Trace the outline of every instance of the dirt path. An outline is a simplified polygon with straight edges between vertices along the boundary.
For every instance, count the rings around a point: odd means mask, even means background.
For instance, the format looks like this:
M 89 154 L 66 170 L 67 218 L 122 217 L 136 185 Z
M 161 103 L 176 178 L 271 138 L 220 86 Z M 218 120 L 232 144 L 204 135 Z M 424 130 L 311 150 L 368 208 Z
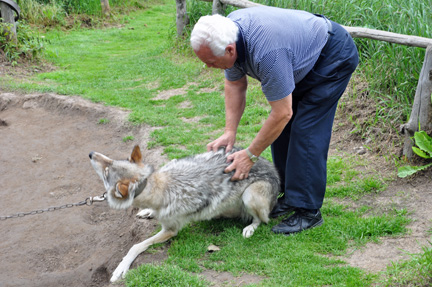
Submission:
M 95 150 L 117 157 L 125 157 L 125 151 L 131 150 L 134 143 L 139 142 L 144 148 L 147 141 L 149 128 L 133 129 L 127 125 L 127 112 L 116 110 L 93 104 L 78 98 L 52 95 L 33 95 L 27 96 L 2 93 L 0 97 L 0 173 L 1 199 L 0 204 L 1 216 L 66 204 L 80 202 L 88 197 L 103 194 L 103 189 L 100 180 L 93 171 L 88 158 L 88 152 Z M 137 222 L 131 210 L 125 211 L 108 210 L 107 203 L 103 202 L 88 206 L 83 206 L 0 221 L 0 233 L 2 237 L 0 244 L 0 286 L 107 286 L 109 277 L 108 272 L 112 272 L 123 256 L 125 252 L 137 238 L 147 237 L 154 229 L 156 222 L 148 221 Z M 157 149 L 150 154 L 145 154 L 146 159 L 157 165 L 164 161 Z M 121 138 L 132 134 L 137 141 L 124 143 Z M 98 124 L 100 119 L 110 120 L 108 124 Z M 156 254 L 156 260 L 160 260 Z
M 127 122 L 128 112 L 92 103 L 77 97 L 66 97 L 48 94 L 17 95 L 0 91 L 0 183 L 1 189 L 0 216 L 41 209 L 53 206 L 79 202 L 90 196 L 101 195 L 103 186 L 90 165 L 88 153 L 93 150 L 107 154 L 115 158 L 122 157 L 137 143 L 141 145 L 146 161 L 158 167 L 166 161 L 160 150 L 154 149 L 147 151 L 146 147 L 151 129 L 147 127 L 131 127 Z M 82 206 L 0 221 L 0 271 L 0 286 L 110 286 L 108 281 L 111 273 L 132 244 L 152 233 L 156 225 L 155 221 L 137 220 L 135 216 L 136 210 L 118 211 L 109 209 L 104 202 L 88 206 Z M 386 191 L 353 204 L 378 204 L 383 208 L 404 207 L 412 212 L 411 216 L 415 221 L 410 225 L 411 233 L 400 238 L 385 239 L 381 244 L 370 244 L 361 250 L 353 250 L 345 260 L 352 265 L 376 272 L 383 269 L 392 261 L 407 257 L 406 252 L 418 252 L 430 237 L 432 210 L 431 173 L 410 181 L 397 179 Z M 234 279 L 231 275 L 208 271 L 203 275 L 217 285 L 233 281 L 238 285 L 260 281 L 252 276 Z M 144 262 L 160 262 L 166 258 L 166 247 L 162 247 L 156 254 L 145 253 L 138 257 L 133 267 Z M 136 140 L 124 143 L 121 139 L 132 134 Z M 107 119 L 108 123 L 100 124 L 100 119 Z

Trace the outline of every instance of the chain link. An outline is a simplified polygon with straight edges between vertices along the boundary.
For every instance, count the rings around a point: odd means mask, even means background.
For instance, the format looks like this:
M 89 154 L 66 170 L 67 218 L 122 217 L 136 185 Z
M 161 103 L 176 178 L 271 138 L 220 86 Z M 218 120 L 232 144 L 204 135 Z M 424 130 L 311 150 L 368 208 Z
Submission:
M 101 202 L 105 200 L 106 200 L 106 191 L 103 195 L 99 196 L 92 197 L 88 197 L 84 200 L 79 202 L 70 204 L 66 204 L 59 206 L 49 207 L 45 209 L 41 209 L 28 212 L 21 212 L 10 215 L 2 216 L 0 216 L 0 221 L 7 220 L 7 219 L 23 217 L 28 215 L 32 215 L 39 214 L 46 212 L 50 212 L 78 206 L 88 205 L 89 206 L 93 204 L 93 202 Z

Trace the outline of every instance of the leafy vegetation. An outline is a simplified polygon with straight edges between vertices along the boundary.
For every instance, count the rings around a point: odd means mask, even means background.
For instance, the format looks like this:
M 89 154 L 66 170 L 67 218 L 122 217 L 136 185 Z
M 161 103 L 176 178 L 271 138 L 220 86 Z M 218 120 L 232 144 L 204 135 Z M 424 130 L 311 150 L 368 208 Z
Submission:
M 415 154 L 425 159 L 432 159 L 432 138 L 424 131 L 419 131 L 414 133 L 414 137 L 415 143 L 418 147 L 414 146 L 412 148 Z M 411 175 L 421 170 L 423 170 L 431 166 L 432 166 L 432 163 L 421 166 L 407 166 L 399 167 L 398 172 L 398 176 L 403 178 Z
M 0 23 L 0 31 L 4 31 L 4 33 L 0 33 L 0 61 L 1 59 L 1 55 L 9 62 L 13 65 L 17 65 L 17 64 L 20 59 L 24 59 L 30 61 L 39 59 L 44 49 L 44 42 L 39 33 L 31 28 L 25 21 L 23 21 L 18 23 L 16 27 L 17 33 L 17 42 L 9 40 L 9 38 L 11 35 L 11 25 L 7 23 Z

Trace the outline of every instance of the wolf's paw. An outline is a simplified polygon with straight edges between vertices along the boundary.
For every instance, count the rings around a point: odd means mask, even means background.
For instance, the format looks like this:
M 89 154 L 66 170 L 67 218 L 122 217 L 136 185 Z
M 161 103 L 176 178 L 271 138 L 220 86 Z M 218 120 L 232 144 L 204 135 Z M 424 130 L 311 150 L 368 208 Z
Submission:
M 112 278 L 111 276 L 110 282 L 113 283 L 119 280 L 120 279 L 124 278 L 126 274 L 129 269 L 129 267 L 127 266 L 123 266 L 123 265 L 121 262 L 118 267 L 117 267 L 113 273 Z
M 137 217 L 143 219 L 150 219 L 154 218 L 154 211 L 151 209 L 144 209 L 142 210 L 136 214 Z
M 251 225 L 248 226 L 243 229 L 243 233 L 242 233 L 244 238 L 249 238 L 253 235 L 256 228 L 255 226 Z

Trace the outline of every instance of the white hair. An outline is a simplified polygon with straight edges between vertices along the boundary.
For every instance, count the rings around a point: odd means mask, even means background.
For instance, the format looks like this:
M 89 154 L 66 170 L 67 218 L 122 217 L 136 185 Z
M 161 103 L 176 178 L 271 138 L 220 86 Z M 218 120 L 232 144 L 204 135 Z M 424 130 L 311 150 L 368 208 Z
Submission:
M 215 56 L 219 57 L 224 55 L 227 46 L 236 42 L 238 35 L 238 28 L 236 24 L 230 19 L 220 15 L 216 14 L 209 16 L 202 16 L 199 20 L 195 25 L 192 31 L 190 39 L 193 50 L 198 51 L 202 45 L 207 45 L 211 50 Z

